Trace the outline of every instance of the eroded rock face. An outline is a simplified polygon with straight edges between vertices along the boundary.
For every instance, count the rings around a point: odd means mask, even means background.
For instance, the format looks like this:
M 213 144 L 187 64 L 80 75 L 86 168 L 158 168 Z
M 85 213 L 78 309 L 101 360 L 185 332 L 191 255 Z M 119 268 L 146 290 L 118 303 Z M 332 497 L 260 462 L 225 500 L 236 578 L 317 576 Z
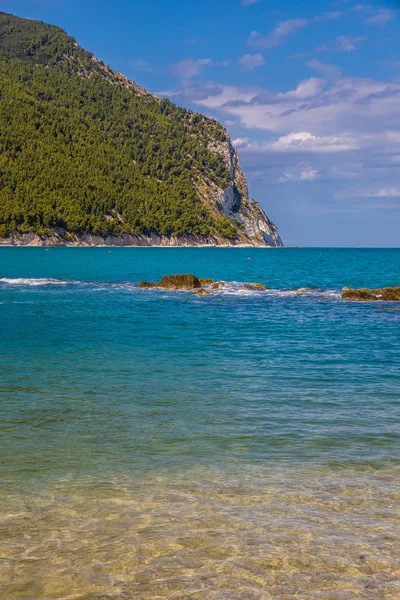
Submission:
M 178 290 L 182 289 L 187 290 L 200 289 L 201 285 L 200 281 L 197 277 L 192 274 L 177 274 L 162 277 L 161 281 L 157 283 L 153 283 L 144 281 L 140 282 L 139 287 L 142 288 L 151 288 L 158 287 L 169 290 Z
M 344 299 L 360 301 L 400 301 L 400 286 L 394 286 L 390 287 L 373 289 L 365 288 L 353 289 L 349 288 L 342 294 L 342 298 Z
M 264 246 L 279 247 L 283 246 L 277 227 L 272 223 L 258 203 L 253 199 L 249 197 L 247 181 L 242 171 L 238 154 L 227 133 L 227 142 L 212 141 L 209 145 L 209 150 L 223 157 L 226 165 L 230 172 L 231 182 L 225 190 L 217 190 L 215 194 L 215 203 L 218 209 L 230 219 L 234 219 L 241 224 L 243 229 L 241 242 L 257 246 Z

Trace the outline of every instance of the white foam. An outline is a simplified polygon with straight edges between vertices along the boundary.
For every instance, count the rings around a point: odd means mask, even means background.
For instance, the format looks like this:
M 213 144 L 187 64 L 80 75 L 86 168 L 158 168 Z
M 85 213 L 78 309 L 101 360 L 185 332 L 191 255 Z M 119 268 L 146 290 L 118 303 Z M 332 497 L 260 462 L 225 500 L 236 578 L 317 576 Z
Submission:
M 48 278 L 0 278 L 0 283 L 11 285 L 22 286 L 33 286 L 56 285 L 66 285 L 70 283 L 77 283 L 75 282 L 70 282 L 63 280 Z
M 236 282 L 229 282 L 217 289 L 213 289 L 209 288 L 213 294 L 222 295 L 252 296 L 259 297 L 269 297 L 292 298 L 310 297 L 331 298 L 340 298 L 342 293 L 338 290 L 328 289 L 306 289 L 302 290 L 284 289 L 278 289 L 256 290 L 242 289 L 244 283 Z

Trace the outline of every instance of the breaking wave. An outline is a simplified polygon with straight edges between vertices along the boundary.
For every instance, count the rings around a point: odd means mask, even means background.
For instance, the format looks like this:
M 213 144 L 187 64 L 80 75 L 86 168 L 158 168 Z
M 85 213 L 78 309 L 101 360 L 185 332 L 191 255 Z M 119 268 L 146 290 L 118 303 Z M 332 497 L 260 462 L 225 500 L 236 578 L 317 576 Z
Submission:
M 296 289 L 274 288 L 262 290 L 243 289 L 245 282 L 228 282 L 218 289 L 206 288 L 214 294 L 221 295 L 255 296 L 258 297 L 280 297 L 284 298 L 309 297 L 340 298 L 342 293 L 340 290 L 330 289 L 324 289 L 302 288 Z
M 57 285 L 65 285 L 72 284 L 78 282 L 49 278 L 0 278 L 0 283 L 5 284 L 19 286 L 34 286 Z

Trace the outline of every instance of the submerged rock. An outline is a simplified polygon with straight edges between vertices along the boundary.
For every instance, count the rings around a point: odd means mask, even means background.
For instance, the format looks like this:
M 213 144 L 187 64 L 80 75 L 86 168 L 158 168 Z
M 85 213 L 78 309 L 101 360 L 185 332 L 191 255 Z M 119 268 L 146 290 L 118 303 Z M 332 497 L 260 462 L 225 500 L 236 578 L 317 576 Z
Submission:
M 200 278 L 199 280 L 201 285 L 203 286 L 206 285 L 210 285 L 214 283 L 215 283 L 214 279 L 206 278 Z
M 208 291 L 204 289 L 201 289 L 196 292 L 197 297 L 198 296 L 207 296 L 212 294 Z
M 263 291 L 268 289 L 265 285 L 257 282 L 253 283 L 247 283 L 242 286 L 241 290 L 250 291 Z
M 201 288 L 201 284 L 199 279 L 192 274 L 177 274 L 175 275 L 163 276 L 159 283 L 151 283 L 144 281 L 140 282 L 139 287 L 142 288 L 151 288 L 158 287 L 169 290 L 178 290 L 182 289 L 189 290 L 197 289 Z
M 391 286 L 391 287 L 372 289 L 366 288 L 352 289 L 350 288 L 342 293 L 342 298 L 345 299 L 361 301 L 400 301 L 400 286 Z
M 160 284 L 158 283 L 153 283 L 145 281 L 141 281 L 139 284 L 139 287 L 142 288 L 149 288 L 160 287 Z
M 223 281 L 217 281 L 219 282 L 215 282 L 210 286 L 214 289 L 218 289 L 225 286 L 225 282 Z

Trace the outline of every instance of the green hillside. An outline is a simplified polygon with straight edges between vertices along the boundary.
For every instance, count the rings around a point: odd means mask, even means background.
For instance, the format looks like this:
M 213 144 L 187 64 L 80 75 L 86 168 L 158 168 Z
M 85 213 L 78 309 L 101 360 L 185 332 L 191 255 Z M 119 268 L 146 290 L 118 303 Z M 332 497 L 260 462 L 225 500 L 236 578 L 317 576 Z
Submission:
M 154 233 L 169 236 L 174 234 L 219 235 L 232 240 L 240 235 L 241 227 L 200 196 L 199 189 L 205 186 L 226 189 L 230 182 L 230 173 L 223 157 L 208 149 L 209 141 L 226 142 L 227 134 L 220 124 L 213 120 L 177 107 L 167 100 L 156 98 L 104 65 L 57 27 L 0 13 L 0 238 L 15 232 L 32 232 L 43 235 L 58 227 L 74 233 L 113 234 L 131 233 L 136 235 Z

